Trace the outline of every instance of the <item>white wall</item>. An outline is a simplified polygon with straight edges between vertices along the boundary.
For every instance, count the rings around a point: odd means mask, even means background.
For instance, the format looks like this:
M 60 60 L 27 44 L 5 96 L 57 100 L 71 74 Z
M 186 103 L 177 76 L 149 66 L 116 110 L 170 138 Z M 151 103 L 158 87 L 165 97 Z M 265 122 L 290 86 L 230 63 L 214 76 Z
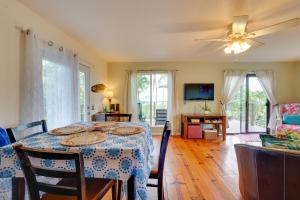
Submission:
M 295 63 L 213 63 L 191 62 L 144 62 L 140 63 L 108 63 L 108 79 L 109 85 L 114 91 L 117 99 L 121 104 L 121 108 L 124 106 L 123 103 L 125 75 L 125 70 L 134 69 L 156 69 L 160 70 L 165 69 L 178 69 L 177 75 L 179 99 L 179 113 L 189 113 L 193 112 L 195 106 L 199 106 L 199 104 L 203 104 L 203 102 L 184 102 L 183 97 L 183 87 L 184 83 L 215 83 L 215 101 L 209 102 L 209 106 L 211 106 L 215 112 L 219 112 L 219 100 L 221 99 L 221 95 L 223 80 L 223 70 L 228 69 L 246 69 L 250 71 L 256 69 L 274 69 L 277 75 L 276 79 L 277 87 L 277 96 L 280 103 L 295 101 L 297 100 L 297 95 L 295 94 L 296 86 L 296 72 L 295 74 L 296 67 Z
M 33 12 L 22 4 L 15 0 L 0 0 L 0 96 L 0 126 L 8 126 L 17 124 L 19 120 L 19 69 L 21 64 L 21 56 L 23 52 L 23 48 L 20 31 L 15 26 L 23 27 L 24 29 L 33 28 L 39 35 L 42 39 L 51 40 L 58 44 L 75 51 L 83 62 L 91 67 L 91 84 L 106 82 L 107 72 L 107 64 L 93 48 L 84 45 L 73 38 L 35 13 Z M 96 94 L 91 94 L 91 105 L 95 105 L 96 110 L 92 112 L 96 112 L 99 107 L 101 100 L 100 95 Z

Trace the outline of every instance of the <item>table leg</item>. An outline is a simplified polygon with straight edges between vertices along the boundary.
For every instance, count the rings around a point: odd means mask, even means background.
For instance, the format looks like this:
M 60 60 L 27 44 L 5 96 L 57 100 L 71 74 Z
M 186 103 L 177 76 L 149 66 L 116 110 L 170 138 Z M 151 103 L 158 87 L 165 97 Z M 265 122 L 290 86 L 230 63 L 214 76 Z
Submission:
M 127 196 L 128 198 L 126 199 L 130 200 L 134 200 L 136 199 L 135 194 L 135 175 L 131 175 L 129 179 L 128 178 L 127 187 L 127 194 L 128 192 Z
M 12 180 L 12 200 L 24 200 L 25 198 L 25 182 L 24 178 L 18 177 L 13 177 Z
M 226 127 L 227 129 L 226 125 L 227 127 L 226 122 L 226 117 L 224 117 L 222 125 L 222 132 L 223 140 L 226 140 Z

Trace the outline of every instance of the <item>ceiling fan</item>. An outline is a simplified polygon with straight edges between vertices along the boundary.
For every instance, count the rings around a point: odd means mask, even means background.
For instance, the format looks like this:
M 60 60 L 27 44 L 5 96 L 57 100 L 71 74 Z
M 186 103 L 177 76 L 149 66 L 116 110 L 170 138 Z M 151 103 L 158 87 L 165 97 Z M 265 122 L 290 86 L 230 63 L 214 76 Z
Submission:
M 244 52 L 253 46 L 257 47 L 263 45 L 263 43 L 258 41 L 254 40 L 254 38 L 280 31 L 282 31 L 288 28 L 296 26 L 299 24 L 299 18 L 295 18 L 275 24 L 256 31 L 250 32 L 247 31 L 248 15 L 244 15 L 240 16 L 233 16 L 233 23 L 227 27 L 229 30 L 226 37 L 222 38 L 206 39 L 194 39 L 197 41 L 202 41 L 221 42 L 225 42 L 225 46 L 224 51 L 227 54 L 238 54 Z

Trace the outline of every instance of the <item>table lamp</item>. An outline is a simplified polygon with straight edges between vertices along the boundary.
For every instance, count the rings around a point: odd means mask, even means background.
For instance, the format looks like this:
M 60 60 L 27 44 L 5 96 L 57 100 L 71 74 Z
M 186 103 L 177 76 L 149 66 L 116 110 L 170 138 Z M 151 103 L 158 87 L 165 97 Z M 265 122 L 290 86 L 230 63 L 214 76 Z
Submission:
M 108 98 L 109 104 L 109 109 L 111 106 L 111 101 L 113 97 L 113 91 L 111 90 L 107 90 L 105 93 L 104 97 L 107 98 Z

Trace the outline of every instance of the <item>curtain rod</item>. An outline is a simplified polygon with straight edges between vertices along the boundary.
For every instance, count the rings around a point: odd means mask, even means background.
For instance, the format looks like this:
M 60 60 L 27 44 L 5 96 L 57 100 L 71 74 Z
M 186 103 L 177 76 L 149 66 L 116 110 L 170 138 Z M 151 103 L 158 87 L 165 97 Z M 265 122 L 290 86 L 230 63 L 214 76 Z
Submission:
M 30 29 L 26 29 L 21 26 L 16 25 L 15 28 L 19 30 L 24 33 L 29 34 L 30 33 Z
M 22 33 L 26 33 L 27 35 L 30 34 L 30 29 L 27 29 L 23 28 L 23 26 L 16 25 L 15 27 L 16 29 L 21 31 Z M 48 40 L 47 44 L 50 46 L 54 46 L 54 42 L 50 40 Z M 63 51 L 64 47 L 63 46 L 59 46 L 59 51 Z M 78 56 L 76 55 L 78 54 L 73 52 L 74 57 Z

